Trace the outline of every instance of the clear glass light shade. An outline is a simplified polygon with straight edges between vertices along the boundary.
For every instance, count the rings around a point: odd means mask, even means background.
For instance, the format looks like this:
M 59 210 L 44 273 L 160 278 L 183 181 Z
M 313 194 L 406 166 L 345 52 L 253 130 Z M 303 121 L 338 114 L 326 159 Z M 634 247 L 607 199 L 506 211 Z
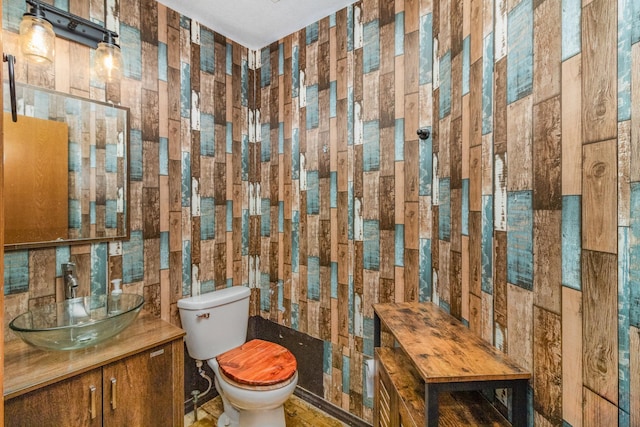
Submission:
M 98 78 L 107 83 L 112 83 L 120 81 L 122 74 L 123 63 L 120 49 L 117 45 L 104 42 L 100 42 L 94 54 L 94 71 Z
M 25 14 L 21 22 L 19 30 L 20 36 L 20 45 L 22 53 L 26 59 L 36 63 L 50 63 L 54 60 L 55 36 L 51 23 L 44 19 L 34 16 Z

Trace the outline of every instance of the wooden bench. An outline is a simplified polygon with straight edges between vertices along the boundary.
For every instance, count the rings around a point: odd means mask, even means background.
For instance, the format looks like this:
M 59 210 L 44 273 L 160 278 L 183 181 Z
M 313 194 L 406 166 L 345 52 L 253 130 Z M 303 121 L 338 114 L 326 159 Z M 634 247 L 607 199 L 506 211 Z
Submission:
M 437 426 L 440 418 L 441 425 L 452 426 L 488 425 L 493 426 L 510 425 L 499 412 L 474 390 L 511 388 L 513 392 L 513 426 L 525 426 L 527 422 L 527 386 L 530 374 L 513 362 L 509 357 L 474 334 L 451 315 L 431 303 L 374 304 L 374 338 L 376 366 L 375 426 Z M 391 334 L 398 346 L 394 348 L 380 348 L 380 335 L 383 328 Z

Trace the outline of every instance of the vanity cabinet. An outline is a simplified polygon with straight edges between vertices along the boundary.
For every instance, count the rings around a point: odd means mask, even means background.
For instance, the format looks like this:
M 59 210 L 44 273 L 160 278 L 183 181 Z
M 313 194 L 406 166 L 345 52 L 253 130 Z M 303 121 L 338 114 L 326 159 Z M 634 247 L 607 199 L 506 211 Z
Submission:
M 101 426 L 110 427 L 133 426 L 183 426 L 183 376 L 184 369 L 183 330 L 162 321 L 142 314 L 128 329 L 112 339 L 90 348 L 66 352 L 45 351 L 33 348 L 21 342 L 10 341 L 5 347 L 5 426 Z

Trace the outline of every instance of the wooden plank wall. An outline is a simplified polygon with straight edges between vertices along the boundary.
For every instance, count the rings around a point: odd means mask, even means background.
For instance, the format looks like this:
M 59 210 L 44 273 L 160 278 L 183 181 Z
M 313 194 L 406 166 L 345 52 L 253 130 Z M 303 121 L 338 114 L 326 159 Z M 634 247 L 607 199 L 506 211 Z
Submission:
M 6 296 L 5 319 L 60 294 L 60 280 L 33 273 L 74 257 L 89 284 L 102 258 L 113 276 L 130 277 L 129 290 L 145 293 L 150 310 L 177 322 L 175 303 L 181 296 L 239 283 L 252 288 L 251 312 L 324 341 L 324 398 L 359 417 L 372 420 L 372 402 L 364 385 L 365 361 L 373 356 L 373 301 L 433 300 L 531 371 L 531 422 L 537 425 L 639 424 L 640 231 L 640 35 L 638 2 L 599 0 L 361 0 L 262 49 L 250 51 L 150 0 L 70 2 L 70 10 L 119 28 L 128 69 L 121 85 L 104 87 L 90 80 L 88 49 L 59 40 L 57 65 L 45 70 L 18 65 L 19 80 L 88 97 L 118 101 L 132 109 L 133 159 L 142 172 L 131 184 L 132 239 L 103 249 L 90 246 L 29 251 L 5 256 L 5 276 L 23 292 Z M 15 28 L 25 4 L 13 0 L 5 3 L 5 46 L 15 43 Z M 430 127 L 433 137 L 426 141 L 416 139 L 417 127 Z M 509 394 L 497 393 L 496 404 L 509 407 Z
M 249 155 L 248 132 L 249 84 L 248 49 L 151 0 L 135 0 L 123 2 L 95 0 L 90 1 L 70 0 L 69 12 L 100 22 L 119 33 L 125 66 L 121 84 L 105 85 L 91 76 L 91 49 L 57 38 L 55 64 L 45 68 L 29 65 L 19 57 L 16 67 L 18 81 L 88 98 L 120 104 L 130 108 L 130 203 L 131 237 L 130 241 L 9 252 L 9 283 L 19 291 L 6 295 L 4 320 L 9 320 L 30 307 L 63 298 L 60 264 L 69 260 L 76 261 L 82 294 L 104 290 L 106 278 L 124 278 L 124 291 L 144 294 L 146 309 L 163 318 L 179 324 L 176 301 L 182 297 L 236 284 L 248 284 L 248 206 Z M 17 28 L 26 3 L 14 0 L 3 3 L 4 49 L 17 53 Z M 5 339 L 15 339 L 13 335 L 5 329 Z

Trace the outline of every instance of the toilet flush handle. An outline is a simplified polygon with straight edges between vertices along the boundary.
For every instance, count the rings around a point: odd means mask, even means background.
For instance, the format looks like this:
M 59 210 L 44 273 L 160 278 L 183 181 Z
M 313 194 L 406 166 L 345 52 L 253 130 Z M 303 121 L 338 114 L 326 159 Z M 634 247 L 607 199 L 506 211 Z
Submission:
M 197 314 L 197 316 L 196 317 L 200 319 L 208 319 L 210 317 L 210 313 L 206 312 L 207 313 L 203 313 Z

